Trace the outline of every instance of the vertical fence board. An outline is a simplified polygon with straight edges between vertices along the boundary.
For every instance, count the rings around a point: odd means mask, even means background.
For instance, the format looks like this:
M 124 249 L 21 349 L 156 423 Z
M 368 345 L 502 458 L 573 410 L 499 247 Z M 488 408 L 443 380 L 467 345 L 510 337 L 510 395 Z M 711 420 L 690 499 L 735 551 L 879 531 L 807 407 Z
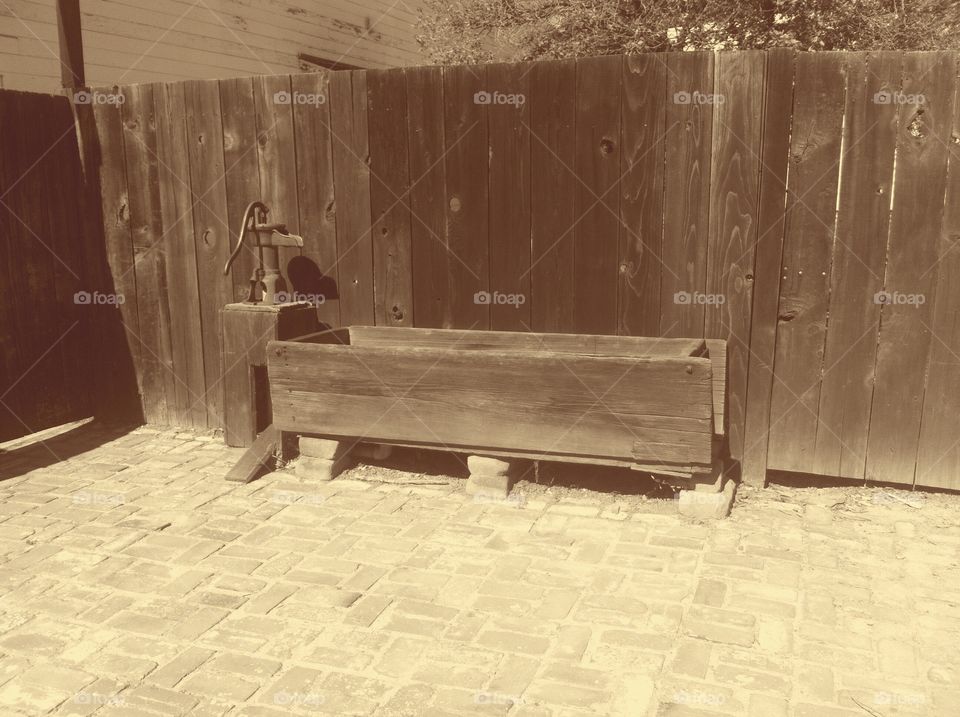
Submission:
M 200 287 L 198 281 L 188 149 L 185 121 L 186 108 L 183 84 L 172 83 L 156 87 L 154 94 L 163 228 L 167 253 L 166 266 L 171 345 L 176 386 L 175 409 L 170 410 L 171 418 L 179 425 L 206 429 L 207 419 L 202 325 L 200 314 Z
M 718 101 L 714 113 L 714 132 L 709 215 L 706 290 L 708 296 L 723 297 L 723 303 L 707 304 L 705 316 L 705 337 L 727 340 L 727 413 L 729 449 L 732 458 L 741 459 L 743 447 L 749 353 L 755 244 L 757 237 L 760 163 L 761 153 L 765 57 L 763 52 L 735 52 L 718 55 L 716 89 Z
M 119 322 L 106 317 L 102 318 L 105 343 L 114 349 L 103 358 L 107 365 L 104 370 L 104 406 L 125 406 L 119 412 L 135 419 L 143 417 L 138 396 L 124 397 L 120 392 L 136 383 L 135 372 L 140 370 L 141 344 L 135 337 L 140 335 L 136 304 L 137 290 L 134 269 L 120 107 L 115 104 L 98 103 L 92 106 L 93 134 L 84 140 L 95 146 L 89 147 L 85 171 L 95 175 L 100 191 L 103 239 L 105 244 L 106 264 L 102 290 L 131 298 L 112 311 L 119 313 Z M 134 372 L 124 371 L 123 353 L 128 357 Z M 88 106 L 77 110 L 85 114 Z M 110 380 L 123 375 L 124 380 Z
M 245 208 L 252 202 L 260 198 L 260 179 L 257 146 L 256 114 L 254 105 L 253 86 L 251 77 L 219 80 L 220 101 L 221 105 L 227 220 L 231 243 L 236 241 Z M 248 296 L 252 272 L 257 265 L 257 254 L 248 241 L 231 268 L 234 301 L 245 301 Z
M 574 332 L 574 295 L 572 281 L 574 273 L 574 201 L 577 181 L 574 173 L 576 105 L 576 64 L 573 60 L 535 62 L 530 75 L 531 193 L 531 231 L 532 251 L 530 275 L 532 292 L 531 309 L 533 330 L 541 332 Z
M 754 280 L 750 334 L 750 352 L 741 471 L 743 481 L 763 485 L 766 475 L 771 396 L 774 379 L 774 358 L 777 324 L 777 306 L 780 288 L 781 264 L 785 225 L 784 207 L 786 192 L 791 125 L 795 55 L 792 50 L 768 51 L 766 67 L 758 224 L 754 263 Z
M 923 98 L 920 103 L 899 103 L 898 142 L 894 193 L 884 286 L 888 296 L 909 295 L 925 296 L 924 304 L 889 302 L 881 307 L 881 320 L 876 363 L 876 380 L 869 429 L 866 475 L 868 480 L 913 484 L 922 410 L 924 375 L 931 339 L 930 330 L 935 272 L 943 213 L 947 164 L 955 86 L 955 54 L 947 52 L 904 54 L 902 94 Z
M 960 93 L 959 87 L 954 96 L 951 140 L 949 144 L 948 179 L 943 222 L 938 242 L 938 264 L 931 272 L 937 277 L 931 327 L 932 339 L 927 380 L 925 390 L 915 481 L 917 485 L 960 490 L 960 442 L 955 418 L 960 414 L 960 310 L 960 253 L 956 244 L 960 236 Z
M 706 283 L 708 223 L 714 75 L 714 55 L 709 52 L 685 52 L 668 54 L 668 76 L 666 97 L 665 176 L 665 195 L 671 203 L 664 216 L 661 287 L 660 335 L 670 337 L 697 337 L 704 333 L 704 305 L 692 301 L 694 294 L 705 292 Z
M 659 334 L 661 264 L 664 200 L 664 155 L 666 75 L 666 57 L 655 54 L 643 54 L 624 57 L 621 94 L 621 150 L 620 215 L 618 325 L 617 333 L 638 336 L 655 336 Z
M 119 202 L 126 188 L 118 189 L 118 185 L 125 177 L 109 176 L 104 169 L 105 164 L 123 164 L 122 139 L 117 157 L 105 157 L 101 140 L 105 128 L 99 127 L 94 105 L 73 103 L 72 110 L 78 156 L 72 159 L 82 187 L 77 208 L 83 233 L 86 239 L 83 245 L 83 259 L 85 270 L 83 290 L 91 293 L 97 290 L 115 292 L 108 256 L 110 250 L 109 227 L 116 227 L 120 220 L 116 217 L 108 217 L 105 212 L 115 202 Z M 128 349 L 126 332 L 121 321 L 123 307 L 106 312 L 84 312 L 90 331 L 87 338 L 91 345 L 97 347 L 97 355 L 91 358 L 87 375 L 91 393 L 91 410 L 95 415 L 116 420 L 142 420 L 142 410 L 136 390 L 136 363 Z
M 513 303 L 490 303 L 490 326 L 496 330 L 529 331 L 531 323 L 530 292 L 531 239 L 530 230 L 530 185 L 529 82 L 530 65 L 526 63 L 490 64 L 486 67 L 488 91 L 507 101 L 493 103 L 488 107 L 489 149 L 489 214 L 490 292 L 515 296 Z
M 575 170 L 578 180 L 576 186 L 574 240 L 575 271 L 573 281 L 575 328 L 580 333 L 615 334 L 617 330 L 617 316 L 619 219 L 620 137 L 620 84 L 622 76 L 622 59 L 619 55 L 577 59 L 577 97 Z
M 44 165 L 51 160 L 45 129 L 49 121 L 48 98 L 44 95 L 25 93 L 20 104 L 21 183 L 18 187 L 22 199 L 17 213 L 26 234 L 18 248 L 16 273 L 26 278 L 26 291 L 17 296 L 17 313 L 25 318 L 24 334 L 35 339 L 33 359 L 21 385 L 29 394 L 29 402 L 35 409 L 35 428 L 45 425 L 55 425 L 59 417 L 66 413 L 62 397 L 68 394 L 65 353 L 66 326 L 61 326 L 61 318 L 57 300 L 57 286 L 55 280 L 58 269 L 65 269 L 65 259 L 56 251 L 55 222 L 56 209 L 41 200 L 48 188 Z
M 295 145 L 291 96 L 291 79 L 289 75 L 254 77 L 254 102 L 256 110 L 261 199 L 270 210 L 268 221 L 284 223 L 290 233 L 299 234 L 299 212 L 297 192 Z M 289 278 L 289 262 L 301 252 L 293 247 L 281 247 L 279 251 L 281 274 Z
M 341 321 L 343 326 L 374 324 L 374 307 L 370 199 L 370 184 L 368 160 L 367 101 L 365 73 L 361 71 L 339 71 L 331 73 L 329 83 L 333 166 L 336 189 L 335 212 Z
M 411 262 L 411 221 L 408 191 L 410 182 L 407 147 L 407 127 L 408 119 L 405 75 L 402 69 L 367 71 L 367 77 L 370 174 L 371 236 L 373 245 L 375 318 L 378 325 L 411 326 L 414 320 Z
M 223 426 L 223 401 L 220 312 L 223 306 L 233 300 L 232 279 L 223 275 L 223 269 L 232 249 L 228 219 L 219 86 L 216 80 L 184 82 L 187 130 L 193 210 L 193 218 L 198 284 L 203 288 L 200 294 L 200 317 L 203 334 L 202 344 L 206 392 L 207 422 L 209 427 L 216 428 Z
M 292 76 L 292 93 L 296 99 L 293 107 L 294 129 L 296 142 L 297 184 L 300 232 L 304 240 L 303 256 L 295 258 L 289 267 L 289 277 L 293 289 L 299 293 L 324 297 L 317 307 L 318 320 L 324 325 L 332 327 L 340 326 L 338 269 L 337 264 L 333 168 L 330 123 L 329 92 L 329 72 L 296 75 Z
M 141 344 L 141 358 L 139 376 L 145 421 L 163 424 L 169 423 L 168 406 L 175 396 L 169 337 L 165 268 L 154 101 L 154 85 L 143 84 L 126 87 L 122 111 L 124 131 L 124 148 L 129 199 L 129 214 L 135 266 L 136 295 L 126 298 L 137 312 L 139 331 L 135 339 Z
M 444 146 L 443 78 L 441 67 L 412 67 L 405 70 L 407 86 L 407 136 L 409 156 L 411 227 L 412 278 L 415 322 L 418 327 L 449 328 L 453 325 L 449 305 L 444 299 L 449 295 L 449 276 L 446 270 L 446 223 Z
M 15 385 L 20 376 L 22 360 L 14 311 L 0 311 L 0 371 L 4 381 L 0 385 L 0 441 L 24 435 L 26 430 L 19 417 L 21 411 Z M 0 281 L 8 292 L 12 286 L 16 252 L 17 221 L 7 203 L 17 177 L 14 148 L 7 148 L 5 141 L 0 157 Z M 0 93 L 0 137 L 8 138 L 14 135 L 16 125 L 15 94 L 9 91 Z
M 829 314 L 819 403 L 815 453 L 808 471 L 863 480 L 880 308 L 875 301 L 875 293 L 882 288 L 896 140 L 897 104 L 877 102 L 878 93 L 899 93 L 901 52 L 884 52 L 870 55 L 848 53 L 849 72 L 846 106 L 845 149 L 842 163 L 836 237 L 833 248 Z
M 59 423 L 91 415 L 82 411 L 87 402 L 84 396 L 88 388 L 87 376 L 82 369 L 89 365 L 89 357 L 82 354 L 89 348 L 84 339 L 86 326 L 73 296 L 82 286 L 84 269 L 80 255 L 84 235 L 73 211 L 80 200 L 79 187 L 70 181 L 70 162 L 63 155 L 63 149 L 72 145 L 65 137 L 77 131 L 71 126 L 72 114 L 67 97 L 58 96 L 54 98 L 44 97 L 43 147 L 44 157 L 41 166 L 45 191 L 52 192 L 55 199 L 45 209 L 49 216 L 50 246 L 57 260 L 52 262 L 55 310 L 59 335 L 63 337 L 59 343 L 64 392 L 59 398 L 61 410 L 55 421 Z
M 488 92 L 485 68 L 481 66 L 450 66 L 443 69 L 444 95 L 445 161 L 447 212 L 446 230 L 447 250 L 446 260 L 450 276 L 449 293 L 445 300 L 449 303 L 453 328 L 489 329 L 490 307 L 478 300 L 477 292 L 489 291 L 488 201 L 488 160 L 487 105 L 478 101 L 478 93 Z
M 64 97 L 0 90 L 0 239 L 0 284 L 3 288 L 5 302 L 0 321 L 0 441 L 15 438 L 87 415 L 98 384 L 93 384 L 94 368 L 85 352 L 90 345 L 88 339 L 99 327 L 98 319 L 115 310 L 111 305 L 76 304 L 75 292 L 97 290 L 86 274 L 83 258 L 88 227 L 78 220 L 77 210 L 85 199 L 77 166 L 78 151 L 70 102 Z
M 58 260 L 53 253 L 48 208 L 35 198 L 43 197 L 44 181 L 41 156 L 46 149 L 38 132 L 43 96 L 26 93 L 18 93 L 8 100 L 13 124 L 10 135 L 14 149 L 9 156 L 14 170 L 10 183 L 11 188 L 3 200 L 3 208 L 8 214 L 9 226 L 13 228 L 9 282 L 4 291 L 14 322 L 21 361 L 5 400 L 14 408 L 15 415 L 28 434 L 42 425 L 52 425 L 59 412 L 59 395 L 65 391 L 62 355 L 62 335 L 58 325 L 52 264 Z
M 50 208 L 53 221 L 53 249 L 64 262 L 54 262 L 54 280 L 56 287 L 60 332 L 66 331 L 63 357 L 66 377 L 65 412 L 57 421 L 62 422 L 91 415 L 94 409 L 94 395 L 99 388 L 95 380 L 98 355 L 103 349 L 94 339 L 97 331 L 95 316 L 75 303 L 75 294 L 90 287 L 90 271 L 86 259 L 87 249 L 102 250 L 99 236 L 90 234 L 84 222 L 85 210 L 77 133 L 70 100 L 61 96 L 47 101 L 46 145 L 50 150 L 45 160 L 45 183 L 48 191 L 55 200 Z M 3 365 L 0 359 L 0 372 Z
M 843 54 L 823 52 L 799 55 L 797 64 L 790 174 L 788 181 L 787 223 L 784 243 L 775 360 L 776 379 L 772 391 L 770 438 L 770 466 L 777 469 L 805 471 L 811 463 L 815 446 L 822 363 L 826 330 L 831 248 L 833 244 L 845 93 L 845 67 Z

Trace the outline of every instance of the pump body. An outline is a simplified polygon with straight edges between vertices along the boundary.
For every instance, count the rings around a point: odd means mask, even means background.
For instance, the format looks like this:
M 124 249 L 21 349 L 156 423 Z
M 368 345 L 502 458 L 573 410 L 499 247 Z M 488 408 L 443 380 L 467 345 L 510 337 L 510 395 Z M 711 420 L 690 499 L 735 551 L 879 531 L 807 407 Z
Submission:
M 277 301 L 278 295 L 287 291 L 286 281 L 281 274 L 279 247 L 303 247 L 302 237 L 288 233 L 285 225 L 281 223 L 267 223 L 268 208 L 263 202 L 255 201 L 248 205 L 244 213 L 236 245 L 224 268 L 224 275 L 228 274 L 232 264 L 243 249 L 246 237 L 250 234 L 254 236 L 258 262 L 251 275 L 247 302 L 271 305 L 282 303 Z

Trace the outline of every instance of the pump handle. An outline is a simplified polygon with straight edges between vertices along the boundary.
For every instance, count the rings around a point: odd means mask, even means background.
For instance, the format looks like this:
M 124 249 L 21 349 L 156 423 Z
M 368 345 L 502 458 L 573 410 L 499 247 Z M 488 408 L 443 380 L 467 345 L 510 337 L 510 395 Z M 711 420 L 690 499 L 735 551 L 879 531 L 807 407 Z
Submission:
M 268 207 L 262 202 L 258 201 L 254 201 L 247 206 L 244 212 L 238 237 L 235 247 L 224 267 L 223 275 L 228 275 L 232 264 L 242 249 L 244 240 L 247 232 L 251 230 L 257 231 L 257 216 L 252 213 L 258 210 L 261 214 L 261 223 L 264 222 L 269 211 Z M 248 226 L 252 218 L 254 226 Z

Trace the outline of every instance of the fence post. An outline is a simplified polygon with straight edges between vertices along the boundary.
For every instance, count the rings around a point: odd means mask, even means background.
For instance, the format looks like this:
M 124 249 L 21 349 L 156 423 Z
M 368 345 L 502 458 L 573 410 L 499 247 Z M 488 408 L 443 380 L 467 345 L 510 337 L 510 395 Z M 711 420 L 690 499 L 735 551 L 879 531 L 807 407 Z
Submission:
M 59 50 L 61 69 L 62 86 L 66 89 L 73 89 L 85 86 L 85 78 L 79 0 L 57 0 L 57 20 L 59 36 Z

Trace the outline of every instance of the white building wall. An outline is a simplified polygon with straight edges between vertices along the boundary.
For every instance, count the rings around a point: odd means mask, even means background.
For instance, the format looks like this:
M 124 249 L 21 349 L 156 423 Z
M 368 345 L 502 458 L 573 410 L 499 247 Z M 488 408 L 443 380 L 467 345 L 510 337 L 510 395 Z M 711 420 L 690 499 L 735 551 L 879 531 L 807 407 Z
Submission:
M 226 0 L 80 0 L 87 84 L 106 85 L 299 72 L 298 52 L 321 57 L 329 61 L 370 68 L 423 64 L 426 60 L 415 43 L 416 0 Z M 60 86 L 55 0 L 3 0 L 0 4 L 0 87 L 56 93 Z

